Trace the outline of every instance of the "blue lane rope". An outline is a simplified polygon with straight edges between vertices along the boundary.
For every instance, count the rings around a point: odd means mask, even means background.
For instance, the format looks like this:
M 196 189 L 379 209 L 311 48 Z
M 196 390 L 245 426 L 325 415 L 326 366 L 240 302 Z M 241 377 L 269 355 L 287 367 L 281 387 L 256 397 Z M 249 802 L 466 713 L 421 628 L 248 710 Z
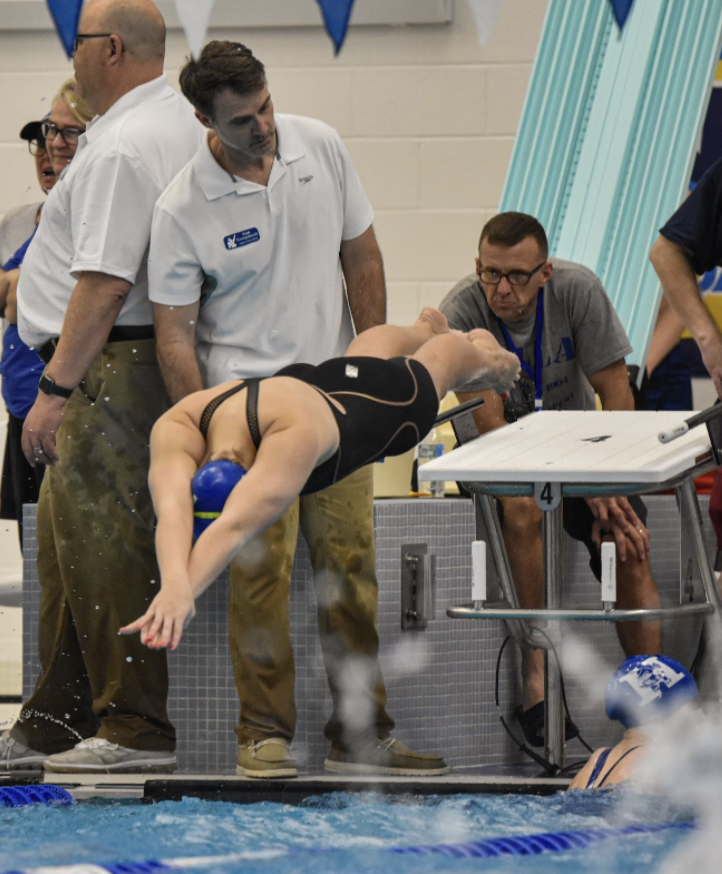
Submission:
M 442 856 L 450 858 L 489 858 L 501 856 L 527 856 L 585 848 L 615 838 L 632 835 L 650 834 L 673 829 L 693 829 L 696 824 L 689 822 L 674 822 L 646 825 L 633 825 L 618 827 L 537 834 L 531 835 L 495 838 L 462 843 L 419 846 L 382 848 L 379 852 L 419 856 Z M 195 867 L 211 866 L 243 860 L 275 858 L 293 853 L 305 853 L 309 854 L 335 852 L 334 848 L 315 849 L 301 848 L 285 848 L 276 850 L 250 851 L 211 857 L 191 857 L 133 862 L 99 863 L 83 863 L 76 865 L 48 866 L 18 870 L 5 871 L 0 874 L 46 874 L 55 870 L 68 874 L 87 874 L 89 866 L 113 874 L 155 874 Z
M 67 806 L 73 804 L 74 800 L 68 792 L 60 787 L 46 784 L 39 785 L 13 786 L 0 787 L 0 807 L 13 808 L 34 805 L 57 806 Z

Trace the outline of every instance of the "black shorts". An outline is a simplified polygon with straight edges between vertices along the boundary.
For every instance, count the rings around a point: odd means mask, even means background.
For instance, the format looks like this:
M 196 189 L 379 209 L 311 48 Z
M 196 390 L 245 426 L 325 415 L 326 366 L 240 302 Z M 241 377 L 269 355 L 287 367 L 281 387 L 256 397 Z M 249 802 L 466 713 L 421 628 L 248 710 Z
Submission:
M 0 519 L 15 519 L 18 523 L 20 532 L 22 536 L 22 508 L 24 503 L 37 503 L 40 487 L 46 466 L 39 464 L 34 468 L 30 466 L 22 450 L 21 442 L 24 419 L 17 418 L 8 412 L 7 434 L 0 487 Z
M 594 519 L 592 512 L 585 500 L 580 497 L 569 497 L 564 499 L 563 512 L 563 528 L 573 539 L 584 543 L 590 555 L 590 567 L 597 580 L 601 581 L 601 555 L 591 536 Z M 647 509 L 641 498 L 637 495 L 632 495 L 627 498 L 641 521 L 646 527 Z M 503 508 L 501 502 L 497 501 L 497 508 L 500 521 L 503 521 Z

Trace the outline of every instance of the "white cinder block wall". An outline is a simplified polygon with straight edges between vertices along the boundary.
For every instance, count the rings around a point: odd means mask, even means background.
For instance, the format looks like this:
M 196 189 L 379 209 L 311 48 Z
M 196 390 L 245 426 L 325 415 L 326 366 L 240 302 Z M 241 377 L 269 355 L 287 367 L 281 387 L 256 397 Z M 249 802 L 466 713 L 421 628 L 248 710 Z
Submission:
M 337 128 L 345 140 L 376 211 L 375 225 L 385 261 L 389 295 L 388 320 L 402 324 L 414 319 L 422 305 L 436 305 L 455 282 L 473 269 L 476 243 L 482 224 L 496 211 L 548 0 L 501 0 L 497 25 L 488 46 L 481 48 L 466 0 L 456 0 L 452 24 L 396 27 L 352 27 L 339 57 L 334 57 L 331 42 L 321 28 L 278 28 L 212 31 L 208 37 L 238 39 L 248 44 L 266 66 L 276 110 L 315 116 Z M 54 32 L 0 32 L 0 214 L 15 205 L 40 199 L 32 159 L 17 135 L 25 122 L 44 116 L 55 91 L 72 70 Z M 0 611 L 0 662 L 16 656 L 19 623 L 14 611 Z M 181 31 L 171 31 L 168 43 L 167 72 L 173 85 L 188 49 Z M 0 561 L 19 568 L 15 525 L 0 526 Z
M 481 48 L 466 0 L 456 0 L 452 24 L 393 27 L 352 27 L 339 57 L 334 57 L 331 42 L 321 28 L 274 28 L 210 32 L 210 37 L 239 39 L 247 43 L 266 65 L 276 110 L 317 116 L 338 129 L 347 144 L 376 211 L 375 223 L 385 260 L 389 292 L 389 320 L 403 323 L 416 316 L 421 305 L 437 304 L 449 288 L 471 269 L 480 226 L 496 211 L 548 0 L 501 0 L 497 25 L 487 47 Z M 22 123 L 43 114 L 56 88 L 71 70 L 54 33 L 37 33 L 0 33 L 0 91 L 4 105 L 0 118 L 0 214 L 14 204 L 37 199 L 37 187 L 26 147 L 16 139 Z M 182 33 L 173 30 L 169 37 L 167 71 L 174 85 L 187 50 Z

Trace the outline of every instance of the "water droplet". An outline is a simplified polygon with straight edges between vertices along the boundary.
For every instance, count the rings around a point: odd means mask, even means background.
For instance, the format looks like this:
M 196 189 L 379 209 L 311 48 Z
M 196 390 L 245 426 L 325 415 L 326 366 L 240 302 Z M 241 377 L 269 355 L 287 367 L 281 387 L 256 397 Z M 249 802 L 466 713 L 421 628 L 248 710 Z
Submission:
M 128 656 L 127 658 L 126 656 L 126 662 L 132 662 L 133 660 L 132 656 Z

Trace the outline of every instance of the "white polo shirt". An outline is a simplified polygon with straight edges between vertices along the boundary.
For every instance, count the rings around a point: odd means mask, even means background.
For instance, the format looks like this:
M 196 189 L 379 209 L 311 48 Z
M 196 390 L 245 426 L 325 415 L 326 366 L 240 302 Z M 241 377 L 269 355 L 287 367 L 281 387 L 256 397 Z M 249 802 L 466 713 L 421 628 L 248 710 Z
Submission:
M 360 236 L 372 223 L 374 213 L 338 132 L 320 121 L 304 117 L 275 114 L 279 145 L 267 186 L 236 178 L 218 165 L 205 140 L 190 165 L 184 168 L 159 199 L 154 213 L 149 261 L 150 297 L 153 302 L 169 305 L 185 305 L 202 301 L 196 333 L 197 353 L 204 384 L 211 386 L 232 378 L 269 375 L 286 365 L 300 361 L 315 363 L 343 354 L 353 335 L 340 260 L 340 242 Z
M 153 323 L 152 307 L 148 300 L 147 269 L 146 262 L 153 208 L 160 193 L 196 151 L 204 133 L 189 103 L 168 85 L 165 75 L 129 91 L 103 115 L 94 119 L 80 138 L 76 155 L 50 192 L 37 233 L 25 256 L 18 292 L 18 324 L 22 340 L 35 347 L 60 334 L 67 306 L 79 275 L 85 271 L 98 271 L 129 281 L 133 286 L 115 323 L 119 325 L 149 325 Z

